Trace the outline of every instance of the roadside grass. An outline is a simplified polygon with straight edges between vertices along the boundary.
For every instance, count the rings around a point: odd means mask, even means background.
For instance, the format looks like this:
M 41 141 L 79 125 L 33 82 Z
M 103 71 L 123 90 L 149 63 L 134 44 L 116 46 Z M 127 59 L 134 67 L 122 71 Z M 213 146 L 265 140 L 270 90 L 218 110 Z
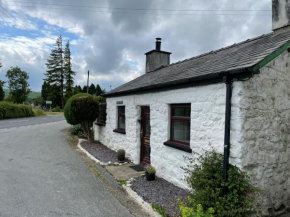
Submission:
M 94 172 L 96 175 L 101 177 L 104 178 L 103 174 L 94 166 L 96 165 L 90 164 L 89 166 L 90 170 Z
M 63 115 L 63 112 L 55 112 L 49 111 L 45 111 L 45 114 L 48 115 Z
M 164 209 L 164 208 L 161 207 L 157 205 L 153 204 L 152 205 L 153 210 L 157 212 L 163 217 L 169 217 L 169 214 L 167 214 Z
M 35 117 L 42 116 L 46 116 L 46 113 L 41 109 L 33 109 L 34 115 Z
M 127 180 L 117 180 L 120 185 L 127 185 Z

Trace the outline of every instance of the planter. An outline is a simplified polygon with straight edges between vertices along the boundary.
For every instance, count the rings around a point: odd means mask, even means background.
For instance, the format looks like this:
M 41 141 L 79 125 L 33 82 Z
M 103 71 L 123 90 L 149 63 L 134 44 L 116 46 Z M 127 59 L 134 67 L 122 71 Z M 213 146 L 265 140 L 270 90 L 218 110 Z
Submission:
M 145 173 L 147 181 L 154 181 L 155 179 L 155 173 L 146 173 L 148 172 Z

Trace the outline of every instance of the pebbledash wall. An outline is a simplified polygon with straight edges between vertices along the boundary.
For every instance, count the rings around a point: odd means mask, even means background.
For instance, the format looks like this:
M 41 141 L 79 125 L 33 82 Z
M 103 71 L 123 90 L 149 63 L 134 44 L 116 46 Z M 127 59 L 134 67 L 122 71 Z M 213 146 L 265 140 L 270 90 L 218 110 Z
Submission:
M 289 147 L 290 135 L 290 72 L 289 53 L 285 52 L 260 70 L 260 74 L 255 75 L 247 81 L 234 81 L 233 86 L 231 126 L 231 156 L 230 163 L 234 164 L 254 175 L 253 181 L 261 190 L 260 195 L 257 200 L 257 206 L 262 210 L 264 215 L 270 215 L 281 212 L 290 207 L 290 151 Z M 169 139 L 169 126 L 170 104 L 181 103 L 191 103 L 191 124 L 190 147 L 195 152 L 203 153 L 205 149 L 209 149 L 209 144 L 219 152 L 223 153 L 225 106 L 225 97 L 226 89 L 225 84 L 221 83 L 153 93 L 107 98 L 107 121 L 105 127 L 95 125 L 95 139 L 114 149 L 125 148 L 128 157 L 137 165 L 140 160 L 140 125 L 137 120 L 140 118 L 141 106 L 150 106 L 151 136 L 151 164 L 157 169 L 157 175 L 183 188 L 187 188 L 184 178 L 184 171 L 180 168 L 186 166 L 187 162 L 183 157 L 194 155 L 169 147 L 162 144 Z M 123 101 L 126 113 L 126 135 L 113 132 L 116 127 L 117 101 Z
M 236 97 L 233 97 L 233 103 L 238 109 L 238 118 L 242 119 L 241 125 L 237 126 L 241 136 L 231 140 L 235 145 L 241 147 L 241 151 L 239 155 L 240 162 L 239 166 L 250 173 L 255 175 L 254 180 L 255 184 L 261 189 L 260 195 L 257 199 L 257 206 L 262 210 L 264 215 L 277 216 L 275 215 L 284 212 L 288 207 L 288 213 L 290 210 L 290 60 L 290 54 L 287 50 L 260 70 L 260 74 L 256 75 L 250 80 L 243 82 L 239 82 L 236 84 L 239 88 L 234 89 Z M 235 119 L 231 122 L 235 127 Z

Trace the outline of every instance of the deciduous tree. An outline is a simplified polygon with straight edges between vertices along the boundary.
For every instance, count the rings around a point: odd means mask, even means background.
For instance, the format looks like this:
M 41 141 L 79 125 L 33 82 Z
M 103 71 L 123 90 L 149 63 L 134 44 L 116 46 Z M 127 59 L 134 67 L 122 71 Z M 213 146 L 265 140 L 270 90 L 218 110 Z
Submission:
M 5 97 L 5 93 L 3 88 L 4 86 L 5 81 L 4 83 L 4 81 L 0 81 L 0 101 L 3 101 Z
M 26 99 L 29 93 L 30 93 L 29 84 L 28 82 L 29 76 L 27 72 L 23 71 L 18 67 L 16 66 L 17 67 L 12 67 L 7 71 L 6 76 L 8 80 L 8 85 L 13 102 L 18 103 L 23 103 Z

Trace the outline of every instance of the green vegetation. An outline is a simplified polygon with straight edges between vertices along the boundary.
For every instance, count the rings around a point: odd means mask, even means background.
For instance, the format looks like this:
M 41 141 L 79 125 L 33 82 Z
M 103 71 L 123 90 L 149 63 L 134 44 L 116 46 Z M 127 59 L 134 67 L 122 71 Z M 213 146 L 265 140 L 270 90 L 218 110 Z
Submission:
M 124 149 L 119 149 L 117 152 L 117 156 L 119 161 L 124 161 L 125 159 L 125 155 L 126 153 Z
M 27 72 L 23 71 L 18 67 L 16 66 L 17 67 L 12 67 L 7 71 L 6 76 L 8 80 L 8 84 L 10 92 L 9 95 L 12 102 L 18 103 L 22 103 L 26 100 L 29 93 L 30 93 L 29 84 L 28 82 L 29 76 Z
M 26 101 L 31 101 L 41 96 L 41 93 L 36 91 L 31 91 L 28 95 Z M 5 100 L 9 95 L 10 93 L 9 89 L 4 88 L 5 98 L 6 96 Z
M 94 96 L 84 96 L 74 99 L 71 103 L 71 113 L 74 119 L 77 123 L 75 124 L 80 124 L 86 136 L 89 141 L 93 141 L 93 133 L 92 126 L 93 128 L 93 123 L 96 119 L 98 117 L 99 103 L 98 98 Z
M 27 105 L 18 104 L 14 104 L 9 102 L 0 102 L 0 119 L 18 118 L 25 117 L 30 117 L 34 116 L 34 113 L 31 106 Z
M 153 210 L 157 212 L 163 217 L 169 217 L 169 214 L 166 213 L 164 209 L 165 208 L 163 208 L 160 206 L 153 204 L 152 205 Z
M 76 135 L 78 135 L 79 132 L 83 130 L 82 129 L 80 125 L 74 125 L 71 129 L 71 134 Z
M 147 165 L 145 168 L 145 172 L 149 174 L 155 174 L 156 173 L 156 169 L 152 166 L 151 165 Z
M 0 101 L 3 101 L 5 97 L 5 94 L 3 86 L 4 86 L 5 82 L 4 82 L 0 80 Z
M 189 201 L 192 212 L 196 212 L 197 208 L 201 206 L 205 210 L 210 211 L 214 210 L 214 216 L 221 217 L 241 217 L 248 216 L 255 213 L 254 206 L 255 193 L 258 189 L 251 184 L 250 177 L 246 172 L 242 171 L 237 167 L 233 165 L 230 165 L 228 173 L 228 179 L 226 183 L 223 178 L 223 155 L 219 154 L 214 151 L 207 151 L 204 156 L 197 153 L 194 154 L 199 157 L 195 159 L 189 158 L 190 162 L 190 166 L 186 168 L 183 168 L 188 175 L 186 179 L 192 191 L 192 196 Z M 186 208 L 181 205 L 182 210 Z M 194 162 L 200 162 L 198 164 Z
M 84 93 L 80 93 L 78 94 L 77 94 L 71 97 L 66 103 L 64 109 L 64 115 L 66 119 L 67 123 L 69 123 L 71 125 L 76 125 L 78 124 L 76 119 L 75 118 L 72 113 L 71 106 L 72 101 L 77 98 L 79 97 L 88 96 L 92 96 L 89 94 Z
M 127 185 L 127 180 L 117 180 L 120 185 Z
M 92 171 L 97 175 L 103 178 L 104 178 L 104 175 L 97 169 L 95 165 L 91 164 L 90 163 L 89 167 L 91 171 Z
M 182 217 L 214 217 L 214 209 L 212 208 L 210 208 L 206 211 L 205 212 L 201 204 L 197 204 L 192 198 L 188 197 L 188 201 L 190 205 L 190 207 L 186 207 L 179 199 L 179 209 L 182 215 Z
M 34 115 L 35 117 L 42 116 L 46 116 L 46 113 L 41 109 L 33 109 Z

